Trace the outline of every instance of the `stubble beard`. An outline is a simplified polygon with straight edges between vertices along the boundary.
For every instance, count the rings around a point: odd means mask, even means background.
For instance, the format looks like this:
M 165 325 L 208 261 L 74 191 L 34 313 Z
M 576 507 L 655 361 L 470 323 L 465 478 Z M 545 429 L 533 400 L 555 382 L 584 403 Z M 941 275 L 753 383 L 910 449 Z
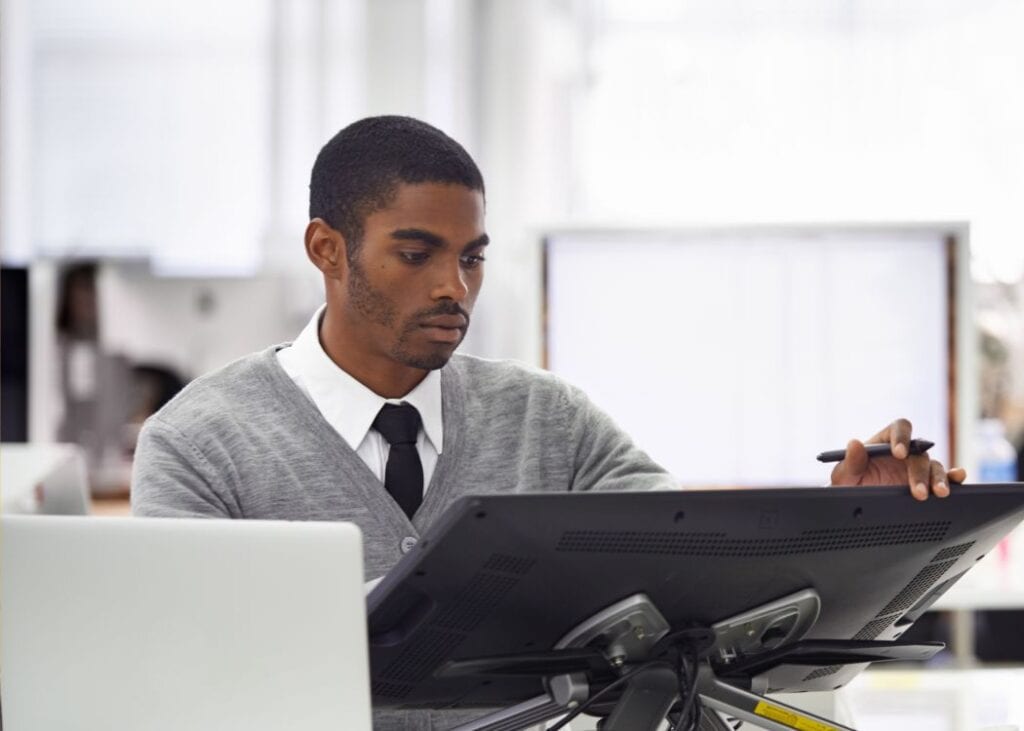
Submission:
M 397 338 L 387 351 L 390 358 L 406 366 L 424 370 L 438 370 L 446 364 L 465 336 L 465 329 L 457 344 L 422 353 L 413 352 L 410 346 L 411 335 L 420 329 L 419 321 L 432 315 L 459 314 L 466 316 L 468 329 L 469 313 L 453 301 L 416 313 L 403 324 Z M 373 324 L 386 328 L 393 329 L 398 316 L 394 302 L 382 291 L 376 288 L 370 283 L 358 261 L 350 261 L 350 274 L 348 287 L 349 299 L 354 309 L 364 318 Z

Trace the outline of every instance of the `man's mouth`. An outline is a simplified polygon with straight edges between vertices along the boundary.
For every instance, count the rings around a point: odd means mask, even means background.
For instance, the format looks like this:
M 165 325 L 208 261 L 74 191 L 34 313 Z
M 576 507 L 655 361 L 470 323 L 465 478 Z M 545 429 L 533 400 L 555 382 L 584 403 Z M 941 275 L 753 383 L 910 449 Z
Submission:
M 465 330 L 468 325 L 468 321 L 465 316 L 456 314 L 450 314 L 448 315 L 438 315 L 427 318 L 420 322 L 420 327 L 431 328 Z
M 458 344 L 461 340 L 468 325 L 468 319 L 461 315 L 437 315 L 421 321 L 420 326 L 429 341 L 448 344 Z
M 452 344 L 457 344 L 461 339 L 464 331 L 460 328 L 452 328 L 436 326 L 422 326 L 420 327 L 430 341 Z
M 469 318 L 467 313 L 461 311 L 457 312 L 448 312 L 432 313 L 416 322 L 420 330 L 430 342 L 456 346 L 460 343 L 468 328 Z

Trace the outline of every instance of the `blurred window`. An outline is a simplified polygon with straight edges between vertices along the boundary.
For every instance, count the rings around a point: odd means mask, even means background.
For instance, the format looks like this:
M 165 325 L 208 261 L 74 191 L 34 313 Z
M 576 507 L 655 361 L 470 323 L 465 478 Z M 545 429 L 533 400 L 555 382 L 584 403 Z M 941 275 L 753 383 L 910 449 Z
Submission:
M 1024 272 L 1024 221 L 1017 210 L 1024 195 L 1024 50 L 1019 31 L 1024 24 L 1024 5 L 1010 0 L 936 0 L 894 3 L 881 0 L 808 0 L 737 3 L 718 0 L 660 1 L 609 0 L 574 4 L 582 63 L 578 72 L 580 93 L 573 112 L 574 212 L 580 218 L 730 222 L 796 220 L 970 220 L 977 278 L 1016 281 Z
M 156 269 L 173 273 L 242 274 L 258 266 L 266 215 L 270 134 L 270 2 L 255 0 L 219 0 L 213 3 L 166 0 L 34 0 L 30 4 L 32 219 L 44 224 L 33 229 L 35 254 L 58 256 L 151 256 Z

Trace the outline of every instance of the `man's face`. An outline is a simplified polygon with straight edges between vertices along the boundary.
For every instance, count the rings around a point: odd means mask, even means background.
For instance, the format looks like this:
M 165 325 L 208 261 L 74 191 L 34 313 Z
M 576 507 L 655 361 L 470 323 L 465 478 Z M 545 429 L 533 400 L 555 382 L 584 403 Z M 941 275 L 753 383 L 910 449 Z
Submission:
M 482 194 L 460 185 L 427 183 L 419 184 L 400 184 L 392 204 L 365 217 L 363 239 L 350 263 L 345 290 L 348 301 L 347 313 L 350 324 L 358 329 L 363 346 L 374 356 L 383 356 L 402 365 L 425 370 L 439 369 L 447 362 L 464 337 L 483 278 L 483 252 L 488 240 L 484 227 L 484 202 Z

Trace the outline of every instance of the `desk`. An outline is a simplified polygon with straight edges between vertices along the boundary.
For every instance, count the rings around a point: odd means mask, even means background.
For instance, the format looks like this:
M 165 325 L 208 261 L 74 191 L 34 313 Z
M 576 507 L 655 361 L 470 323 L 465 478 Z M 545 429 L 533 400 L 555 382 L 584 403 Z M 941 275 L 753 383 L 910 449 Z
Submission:
M 975 731 L 1018 727 L 1024 731 L 1024 696 L 1020 692 L 1024 685 L 1024 667 L 994 669 L 950 670 L 927 669 L 913 670 L 884 669 L 877 666 L 861 674 L 839 692 L 851 713 L 856 728 L 866 731 Z
M 89 514 L 94 516 L 109 517 L 127 517 L 131 514 L 129 497 L 126 495 L 119 495 L 112 497 L 99 497 L 93 496 L 90 501 L 89 510 Z

